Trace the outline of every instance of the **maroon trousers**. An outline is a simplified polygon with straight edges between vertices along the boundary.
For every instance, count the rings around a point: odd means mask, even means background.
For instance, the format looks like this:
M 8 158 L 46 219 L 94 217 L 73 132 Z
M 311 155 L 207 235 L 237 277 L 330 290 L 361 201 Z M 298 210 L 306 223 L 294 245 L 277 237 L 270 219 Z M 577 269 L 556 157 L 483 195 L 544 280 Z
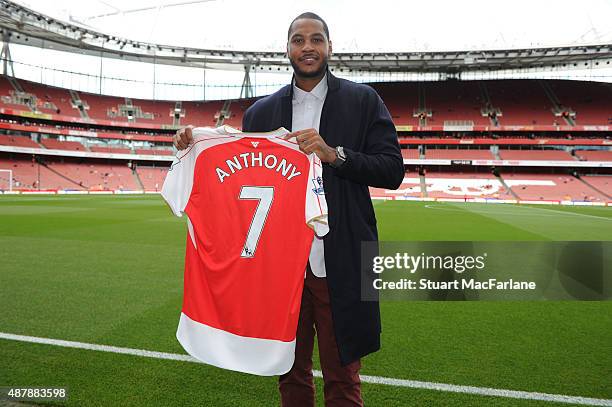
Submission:
M 296 340 L 295 361 L 291 371 L 279 377 L 279 386 L 282 407 L 310 407 L 315 406 L 315 389 L 312 368 L 312 361 L 315 331 L 318 339 L 319 356 L 323 375 L 325 404 L 327 407 L 364 406 L 361 396 L 359 370 L 361 365 L 359 360 L 345 366 L 341 366 L 333 327 L 328 288 L 326 278 L 315 277 L 308 266 L 302 298 Z

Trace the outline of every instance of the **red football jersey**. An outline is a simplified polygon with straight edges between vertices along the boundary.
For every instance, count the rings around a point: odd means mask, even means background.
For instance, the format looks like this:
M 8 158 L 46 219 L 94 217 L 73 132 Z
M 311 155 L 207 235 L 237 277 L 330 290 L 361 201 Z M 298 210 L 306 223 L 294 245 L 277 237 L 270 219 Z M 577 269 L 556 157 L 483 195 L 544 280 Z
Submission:
M 177 216 L 188 215 L 188 235 L 186 247 L 183 306 L 177 334 L 178 340 L 189 354 L 206 363 L 228 369 L 262 375 L 276 375 L 286 373 L 293 365 L 296 333 L 304 276 L 314 232 L 321 236 L 327 233 L 327 208 L 323 191 L 321 163 L 315 154 L 308 156 L 299 151 L 296 143 L 281 137 L 288 132 L 284 129 L 268 133 L 241 133 L 225 126 L 217 128 L 193 128 L 194 142 L 186 150 L 178 152 L 163 184 L 162 195 Z

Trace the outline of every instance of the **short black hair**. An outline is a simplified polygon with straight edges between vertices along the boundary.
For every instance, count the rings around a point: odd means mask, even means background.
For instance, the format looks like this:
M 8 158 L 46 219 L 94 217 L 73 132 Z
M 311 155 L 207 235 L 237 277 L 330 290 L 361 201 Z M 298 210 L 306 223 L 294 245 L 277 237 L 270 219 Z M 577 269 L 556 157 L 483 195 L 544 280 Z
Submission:
M 318 15 L 312 12 L 305 12 L 295 17 L 297 18 L 294 18 L 289 27 L 288 32 L 288 39 L 289 39 L 291 32 L 292 26 L 295 21 L 301 19 L 312 19 L 320 21 L 322 23 L 324 31 L 329 41 L 329 37 L 330 39 L 329 31 L 328 27 L 325 21 Z

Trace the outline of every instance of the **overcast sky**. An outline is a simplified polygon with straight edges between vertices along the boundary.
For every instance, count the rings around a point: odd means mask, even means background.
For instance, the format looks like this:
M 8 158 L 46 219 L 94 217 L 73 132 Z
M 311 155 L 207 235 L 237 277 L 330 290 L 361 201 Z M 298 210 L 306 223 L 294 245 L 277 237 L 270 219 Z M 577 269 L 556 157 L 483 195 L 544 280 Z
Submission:
M 289 22 L 298 14 L 305 11 L 316 12 L 328 22 L 335 51 L 417 51 L 518 48 L 525 47 L 604 43 L 612 43 L 612 0 L 514 0 L 508 1 L 475 0 L 463 1 L 441 0 L 411 1 L 369 0 L 300 1 L 292 0 L 265 1 L 223 0 L 198 1 L 178 0 L 153 1 L 147 0 L 26 0 L 19 3 L 57 18 L 78 21 L 100 31 L 132 39 L 164 44 L 172 44 L 205 48 L 227 48 L 250 50 L 284 50 Z

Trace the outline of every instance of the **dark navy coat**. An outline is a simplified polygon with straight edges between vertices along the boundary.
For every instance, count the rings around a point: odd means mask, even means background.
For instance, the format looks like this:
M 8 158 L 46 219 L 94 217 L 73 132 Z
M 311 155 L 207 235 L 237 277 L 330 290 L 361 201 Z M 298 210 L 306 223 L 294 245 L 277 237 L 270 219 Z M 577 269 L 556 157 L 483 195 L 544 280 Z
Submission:
M 328 91 L 322 110 L 319 133 L 330 147 L 343 146 L 348 160 L 339 170 L 327 165 L 323 165 L 323 183 L 328 209 L 330 232 L 324 239 L 325 262 L 335 334 L 342 364 L 345 365 L 379 349 L 381 327 L 379 301 L 361 301 L 361 277 L 372 268 L 361 264 L 361 241 L 378 241 L 376 221 L 368 186 L 396 189 L 401 185 L 404 175 L 403 161 L 394 124 L 386 107 L 374 89 L 368 86 L 337 78 L 327 71 Z M 266 132 L 282 127 L 292 130 L 292 101 L 293 85 L 287 85 L 275 93 L 259 100 L 246 110 L 243 120 L 243 132 Z

